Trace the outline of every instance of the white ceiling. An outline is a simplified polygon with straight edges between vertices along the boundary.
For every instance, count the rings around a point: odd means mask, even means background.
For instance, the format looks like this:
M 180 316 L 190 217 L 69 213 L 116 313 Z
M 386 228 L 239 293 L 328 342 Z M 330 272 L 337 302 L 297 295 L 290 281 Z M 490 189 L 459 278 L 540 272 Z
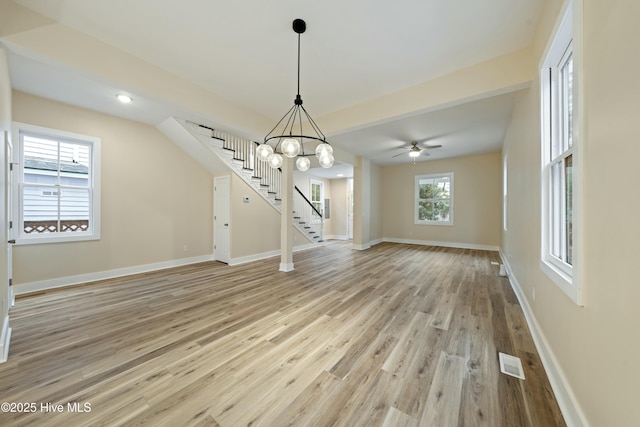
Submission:
M 280 118 L 292 104 L 296 91 L 296 65 L 297 37 L 290 27 L 294 18 L 303 18 L 307 23 L 307 31 L 302 35 L 301 94 L 310 113 L 315 118 L 418 84 L 459 69 L 526 47 L 530 44 L 543 0 L 397 0 L 326 0 L 321 2 L 306 0 L 185 0 L 181 1 L 137 0 L 13 0 L 19 4 L 162 68 L 274 121 Z M 331 143 L 380 164 L 408 161 L 396 148 L 414 139 L 435 138 L 428 143 L 444 145 L 427 158 L 434 159 L 496 150 L 500 147 L 511 112 L 513 93 L 439 110 L 415 113 L 330 137 Z M 12 83 L 16 89 L 65 102 L 153 124 L 171 115 L 197 119 L 197 113 L 151 99 L 137 99 L 125 109 L 116 104 L 111 94 L 119 89 L 109 82 L 28 53 L 12 50 L 9 56 Z

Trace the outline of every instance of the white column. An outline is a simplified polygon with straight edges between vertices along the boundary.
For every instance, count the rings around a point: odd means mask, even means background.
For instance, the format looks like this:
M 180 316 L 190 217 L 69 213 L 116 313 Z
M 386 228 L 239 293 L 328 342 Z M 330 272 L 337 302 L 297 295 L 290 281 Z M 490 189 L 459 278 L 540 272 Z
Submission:
M 284 161 L 282 166 L 281 183 L 281 254 L 280 271 L 287 272 L 294 270 L 293 257 L 293 235 L 294 231 L 293 224 L 293 193 L 294 189 L 293 180 L 293 159 L 284 156 Z

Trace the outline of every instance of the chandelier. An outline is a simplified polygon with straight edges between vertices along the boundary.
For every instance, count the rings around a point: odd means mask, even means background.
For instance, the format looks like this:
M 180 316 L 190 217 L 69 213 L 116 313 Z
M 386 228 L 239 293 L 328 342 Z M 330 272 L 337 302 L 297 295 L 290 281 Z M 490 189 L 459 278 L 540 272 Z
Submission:
M 330 168 L 334 164 L 333 150 L 324 135 L 304 107 L 300 92 L 300 35 L 306 31 L 306 22 L 301 19 L 295 19 L 292 25 L 294 32 L 298 34 L 298 56 L 297 93 L 294 104 L 265 137 L 264 142 L 256 148 L 257 158 L 268 163 L 272 168 L 280 168 L 284 160 L 283 155 L 290 158 L 298 157 L 296 161 L 297 170 L 304 171 L 308 170 L 311 164 L 309 157 L 315 155 L 323 168 Z M 307 121 L 307 127 L 312 129 L 312 133 L 303 134 L 303 120 Z

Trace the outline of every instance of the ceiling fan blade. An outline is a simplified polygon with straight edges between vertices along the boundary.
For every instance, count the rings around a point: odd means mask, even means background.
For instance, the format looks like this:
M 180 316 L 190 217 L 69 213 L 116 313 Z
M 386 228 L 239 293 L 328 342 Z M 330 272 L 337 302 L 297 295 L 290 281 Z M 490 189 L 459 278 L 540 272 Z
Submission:
M 427 149 L 433 149 L 442 147 L 441 143 L 436 145 L 425 145 L 424 148 Z
M 398 157 L 404 155 L 408 153 L 406 152 L 405 152 L 392 156 L 392 158 Z

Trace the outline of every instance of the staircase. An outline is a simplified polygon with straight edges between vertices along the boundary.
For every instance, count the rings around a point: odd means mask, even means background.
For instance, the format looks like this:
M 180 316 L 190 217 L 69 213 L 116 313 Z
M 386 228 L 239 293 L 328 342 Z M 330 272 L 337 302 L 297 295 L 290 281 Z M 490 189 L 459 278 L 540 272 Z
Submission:
M 255 150 L 259 144 L 253 141 L 224 133 L 206 126 L 191 122 L 178 121 L 196 139 L 220 158 L 238 176 L 279 212 L 281 212 L 281 170 L 272 168 L 265 162 L 257 160 Z M 293 207 L 294 226 L 311 242 L 323 242 L 323 218 L 321 213 L 304 195 L 297 185 L 294 189 Z

